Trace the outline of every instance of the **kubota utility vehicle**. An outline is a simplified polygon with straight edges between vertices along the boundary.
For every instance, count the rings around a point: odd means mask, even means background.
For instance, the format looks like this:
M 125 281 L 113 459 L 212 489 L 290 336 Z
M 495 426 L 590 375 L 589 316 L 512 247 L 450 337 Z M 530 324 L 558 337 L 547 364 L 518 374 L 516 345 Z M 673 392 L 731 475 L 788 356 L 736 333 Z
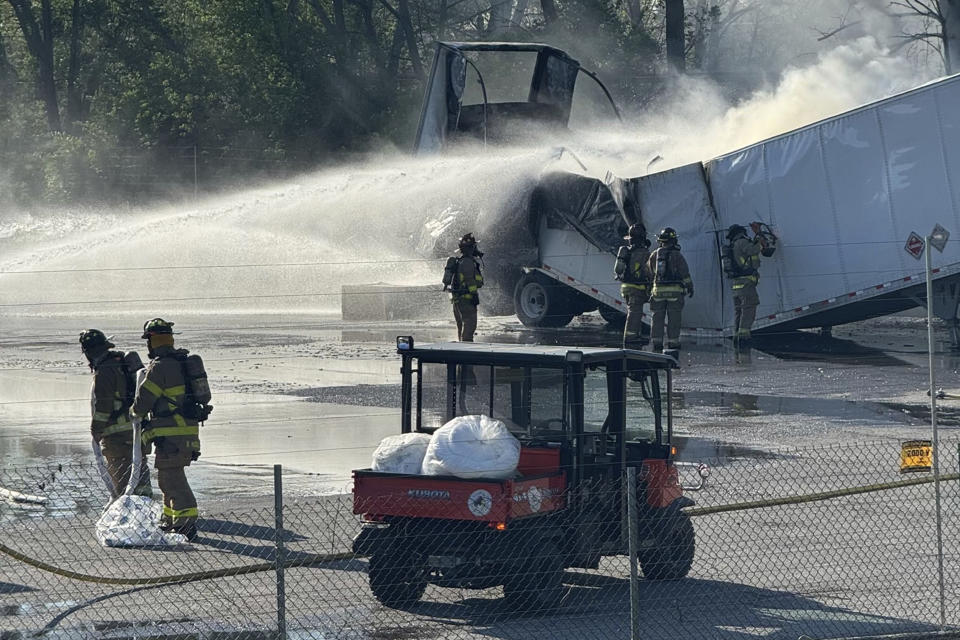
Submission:
M 364 469 L 354 471 L 354 512 L 362 515 L 363 525 L 352 546 L 356 554 L 369 557 L 369 582 L 376 599 L 390 607 L 404 606 L 421 599 L 427 584 L 482 589 L 502 584 L 507 599 L 524 608 L 547 608 L 559 604 L 563 591 L 562 578 L 565 567 L 598 568 L 601 556 L 627 553 L 625 468 L 637 467 L 639 528 L 638 562 L 647 579 L 680 579 L 688 573 L 694 556 L 694 529 L 683 508 L 694 503 L 683 495 L 673 458 L 670 400 L 673 357 L 624 349 L 465 343 L 416 345 L 410 336 L 398 339 L 402 378 L 401 431 L 430 433 L 456 416 L 483 414 L 504 421 L 522 445 L 517 473 L 507 480 L 385 473 Z

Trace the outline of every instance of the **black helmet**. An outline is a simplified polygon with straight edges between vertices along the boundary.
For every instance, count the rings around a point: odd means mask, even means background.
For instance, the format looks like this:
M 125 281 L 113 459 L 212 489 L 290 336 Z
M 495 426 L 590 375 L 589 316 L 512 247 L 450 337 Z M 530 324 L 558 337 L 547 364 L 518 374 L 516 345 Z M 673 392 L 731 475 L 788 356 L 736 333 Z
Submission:
M 627 240 L 638 240 L 645 239 L 647 234 L 645 227 L 642 223 L 631 224 L 627 233 L 623 238 Z
M 476 247 L 477 243 L 475 238 L 472 233 L 467 233 L 459 239 L 458 246 L 462 249 L 469 246 Z
M 144 322 L 142 339 L 147 339 L 153 335 L 165 334 L 170 335 L 174 333 L 172 329 L 175 323 L 166 321 L 161 318 L 155 318 Z
M 657 237 L 658 242 L 663 244 L 676 243 L 678 238 L 675 230 L 671 227 L 667 227 L 662 229 L 659 233 Z
M 80 334 L 79 339 L 81 347 L 84 352 L 94 351 L 100 348 L 111 348 L 115 346 L 110 340 L 102 331 L 95 329 L 87 329 Z
M 741 225 L 737 224 L 732 224 L 728 229 L 726 236 L 727 240 L 731 240 L 740 235 L 741 234 L 746 234 L 746 228 Z

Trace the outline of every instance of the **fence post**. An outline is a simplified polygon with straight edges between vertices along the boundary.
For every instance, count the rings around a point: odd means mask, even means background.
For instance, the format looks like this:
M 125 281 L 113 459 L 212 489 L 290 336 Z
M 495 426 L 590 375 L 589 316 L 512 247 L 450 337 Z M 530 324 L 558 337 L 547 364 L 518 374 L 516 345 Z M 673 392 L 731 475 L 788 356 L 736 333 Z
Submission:
M 630 604 L 631 640 L 640 640 L 640 604 L 638 562 L 637 556 L 639 532 L 637 496 L 637 467 L 627 467 L 626 472 L 626 483 L 628 530 L 628 551 L 630 562 Z
M 285 558 L 283 520 L 282 471 L 282 465 L 276 464 L 274 468 L 275 526 L 275 556 L 277 611 L 277 640 L 286 640 L 285 603 L 285 579 L 284 568 Z

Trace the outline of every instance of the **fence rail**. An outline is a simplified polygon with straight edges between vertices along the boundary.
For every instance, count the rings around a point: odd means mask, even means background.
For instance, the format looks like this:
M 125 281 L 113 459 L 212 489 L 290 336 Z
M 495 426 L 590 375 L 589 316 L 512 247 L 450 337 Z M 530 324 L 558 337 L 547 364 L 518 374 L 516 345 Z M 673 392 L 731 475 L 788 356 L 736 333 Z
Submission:
M 496 523 L 435 520 L 395 530 L 391 554 L 353 555 L 353 541 L 363 525 L 351 495 L 284 494 L 280 475 L 257 496 L 218 500 L 201 486 L 200 536 L 191 544 L 166 548 L 103 548 L 93 535 L 104 492 L 93 465 L 0 468 L 0 560 L 0 631 L 4 640 L 39 636 L 90 638 L 170 637 L 239 638 L 631 638 L 675 638 L 839 638 L 941 631 L 940 610 L 944 608 L 946 629 L 960 628 L 960 542 L 956 515 L 960 506 L 957 442 L 941 444 L 944 590 L 940 595 L 933 487 L 929 473 L 900 476 L 898 442 L 888 441 L 766 452 L 762 456 L 703 460 L 712 466 L 709 481 L 688 510 L 695 537 L 695 553 L 688 576 L 673 581 L 666 568 L 668 555 L 643 507 L 644 491 L 631 503 L 623 482 L 597 482 L 590 503 L 603 506 L 577 514 L 578 521 L 611 554 L 598 559 L 578 554 L 569 531 L 557 537 L 557 518 L 538 516 L 506 524 L 505 547 L 498 547 Z M 633 582 L 622 505 L 634 506 L 637 577 Z M 397 493 L 394 506 L 425 499 Z M 456 560 L 450 548 L 477 560 L 466 564 Z M 44 500 L 15 501 L 15 493 Z

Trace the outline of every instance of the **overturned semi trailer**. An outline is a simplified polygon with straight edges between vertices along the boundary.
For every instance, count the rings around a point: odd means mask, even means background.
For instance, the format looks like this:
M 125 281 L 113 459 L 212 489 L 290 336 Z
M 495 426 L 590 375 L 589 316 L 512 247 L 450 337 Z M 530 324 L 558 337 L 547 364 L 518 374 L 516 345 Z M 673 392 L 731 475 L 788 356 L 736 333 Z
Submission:
M 547 174 L 533 193 L 529 224 L 537 237 L 538 264 L 527 264 L 514 293 L 519 319 L 532 326 L 560 326 L 585 309 L 598 308 L 610 320 L 625 309 L 612 273 L 616 247 L 628 224 L 641 219 L 652 236 L 663 225 L 676 228 L 695 283 L 696 296 L 686 302 L 684 329 L 728 334 L 733 320 L 732 299 L 720 267 L 720 244 L 727 226 L 759 221 L 769 224 L 780 238 L 775 256 L 761 261 L 760 302 L 755 330 L 766 331 L 830 326 L 901 311 L 925 302 L 923 258 L 913 237 L 929 235 L 937 224 L 955 234 L 960 228 L 960 77 L 955 75 L 710 160 L 638 178 L 597 180 L 573 174 Z M 958 301 L 960 294 L 960 242 L 954 241 L 933 254 L 936 313 L 951 323 L 956 343 Z

